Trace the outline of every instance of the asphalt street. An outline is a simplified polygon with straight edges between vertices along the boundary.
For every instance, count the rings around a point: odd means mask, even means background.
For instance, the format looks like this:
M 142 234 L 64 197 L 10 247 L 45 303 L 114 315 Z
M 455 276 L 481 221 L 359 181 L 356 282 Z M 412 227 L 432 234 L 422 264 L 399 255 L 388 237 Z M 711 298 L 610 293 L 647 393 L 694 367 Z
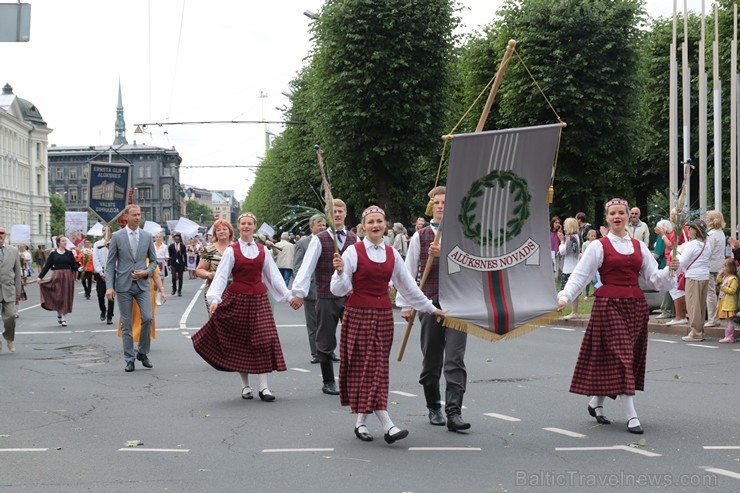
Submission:
M 467 349 L 468 383 L 463 416 L 473 425 L 469 433 L 454 433 L 429 425 L 418 376 L 421 358 L 416 324 L 403 362 L 394 361 L 405 324 L 396 310 L 396 333 L 390 369 L 389 413 L 397 425 L 409 429 L 409 438 L 387 446 L 374 416 L 367 423 L 376 440 L 362 443 L 353 434 L 355 419 L 336 397 L 322 394 L 319 367 L 311 364 L 302 310 L 295 312 L 284 304 L 274 310 L 288 371 L 269 375 L 269 383 L 277 401 L 242 400 L 239 376 L 213 370 L 193 350 L 190 338 L 207 319 L 200 281 L 186 281 L 182 297 L 171 297 L 157 309 L 157 333 L 150 356 L 155 368 L 146 371 L 137 361 L 136 371 L 125 374 L 121 341 L 112 327 L 100 322 L 96 300 L 84 300 L 80 284 L 68 327 L 58 326 L 55 314 L 40 308 L 37 285 L 31 284 L 18 321 L 15 353 L 9 353 L 5 343 L 0 354 L 0 492 L 120 492 L 137 491 L 230 492 L 253 491 L 281 492 L 576 491 L 740 491 L 740 344 L 721 345 L 714 339 L 698 344 L 684 344 L 678 335 L 650 334 L 646 391 L 635 398 L 645 435 L 628 434 L 621 403 L 608 400 L 605 406 L 612 425 L 599 425 L 587 414 L 587 398 L 567 392 L 584 329 L 565 325 L 543 327 L 516 340 L 492 344 L 470 336 Z M 127 442 L 137 440 L 142 444 L 128 448 Z

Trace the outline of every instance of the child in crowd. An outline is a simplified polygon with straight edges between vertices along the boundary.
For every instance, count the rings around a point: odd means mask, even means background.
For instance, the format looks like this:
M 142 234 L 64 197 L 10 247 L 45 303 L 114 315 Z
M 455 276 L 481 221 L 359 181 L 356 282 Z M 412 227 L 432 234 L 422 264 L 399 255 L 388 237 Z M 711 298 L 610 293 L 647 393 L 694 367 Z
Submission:
M 597 239 L 596 230 L 588 230 L 587 236 L 587 240 L 583 244 L 581 248 L 581 256 L 585 253 L 590 244 Z M 584 301 L 587 300 L 591 292 L 592 285 L 596 282 L 596 277 L 586 286 L 585 291 Z
M 738 312 L 738 287 L 737 268 L 733 258 L 724 259 L 722 273 L 718 276 L 717 281 L 720 290 L 719 297 L 717 314 L 718 318 L 727 320 L 727 324 L 725 328 L 725 337 L 719 340 L 720 343 L 731 343 L 735 342 L 734 334 L 735 326 L 733 320 L 733 316 Z

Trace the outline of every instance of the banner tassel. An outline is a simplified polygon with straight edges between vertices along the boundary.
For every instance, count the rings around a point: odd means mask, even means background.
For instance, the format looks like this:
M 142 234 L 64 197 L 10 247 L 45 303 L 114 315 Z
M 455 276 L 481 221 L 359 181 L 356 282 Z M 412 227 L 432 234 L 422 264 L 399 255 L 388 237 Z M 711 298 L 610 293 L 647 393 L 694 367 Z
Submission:
M 557 311 L 552 311 L 516 327 L 516 330 L 509 331 L 507 334 L 501 335 L 485 329 L 475 324 L 453 317 L 447 317 L 441 320 L 443 326 L 456 330 L 493 342 L 512 340 L 539 328 L 551 324 L 558 319 L 560 315 Z

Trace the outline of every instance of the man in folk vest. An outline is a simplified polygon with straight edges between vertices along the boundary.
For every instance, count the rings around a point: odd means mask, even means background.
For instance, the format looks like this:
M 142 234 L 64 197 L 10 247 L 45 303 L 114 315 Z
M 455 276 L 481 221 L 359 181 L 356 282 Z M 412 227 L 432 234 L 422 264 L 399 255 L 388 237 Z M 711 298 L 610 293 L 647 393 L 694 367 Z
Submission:
M 346 297 L 335 297 L 330 290 L 330 283 L 333 272 L 334 238 L 335 232 L 340 254 L 357 241 L 356 235 L 345 229 L 346 205 L 341 199 L 333 199 L 333 215 L 336 232 L 329 229 L 312 236 L 301 266 L 294 280 L 292 294 L 302 300 L 308 294 L 312 276 L 315 276 L 317 294 L 316 307 L 318 329 L 316 333 L 316 348 L 322 374 L 323 386 L 321 391 L 332 396 L 340 394 L 335 381 L 333 362 L 337 359 L 334 353 L 337 346 L 336 328 L 342 316 Z
M 423 360 L 419 383 L 423 386 L 430 424 L 440 426 L 447 424 L 448 431 L 468 430 L 471 425 L 464 421 L 461 415 L 463 396 L 466 389 L 467 374 L 464 359 L 467 337 L 467 333 L 444 327 L 432 314 L 418 313 L 421 326 L 421 345 Z M 410 273 L 419 281 L 424 271 L 429 256 L 434 257 L 432 269 L 422 290 L 431 300 L 439 309 L 439 259 L 441 251 L 440 245 L 433 245 L 433 240 L 444 214 L 446 187 L 440 186 L 434 188 L 429 194 L 433 202 L 433 218 L 430 224 L 416 232 L 410 241 L 405 264 Z M 439 381 L 443 370 L 446 383 L 445 411 L 447 418 L 446 422 L 441 410 L 441 398 Z M 396 303 L 401 309 L 401 316 L 408 321 L 412 312 L 399 294 L 396 299 Z

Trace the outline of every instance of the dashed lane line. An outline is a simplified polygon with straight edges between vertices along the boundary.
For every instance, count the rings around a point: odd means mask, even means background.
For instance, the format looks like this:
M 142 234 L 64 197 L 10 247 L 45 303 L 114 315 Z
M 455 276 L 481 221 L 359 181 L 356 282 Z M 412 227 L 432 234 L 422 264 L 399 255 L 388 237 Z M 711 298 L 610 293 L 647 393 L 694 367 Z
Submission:
M 507 421 L 516 422 L 522 421 L 521 420 L 521 419 L 514 417 L 496 413 L 484 413 L 483 415 L 503 420 Z
M 16 334 L 33 335 L 46 335 L 61 334 L 84 333 L 106 333 L 117 332 L 117 329 L 93 329 L 87 330 L 62 331 L 60 330 L 48 331 L 16 331 Z M 156 328 L 157 332 L 163 332 L 180 331 L 180 328 Z
M 415 394 L 405 392 L 401 391 L 390 391 L 390 393 L 406 397 L 417 397 L 417 395 Z
M 719 468 L 709 467 L 704 467 L 705 471 L 716 474 L 740 480 L 740 473 L 738 473 L 731 471 Z
M 569 331 L 575 331 L 577 330 L 573 328 L 557 327 L 548 327 L 552 330 Z
M 164 449 L 152 448 L 130 447 L 125 447 L 117 450 L 120 452 L 150 452 L 171 453 L 188 453 L 191 449 Z
M 483 450 L 479 447 L 409 447 L 408 450 L 411 451 L 440 451 L 444 452 L 451 451 L 479 451 Z
M 703 449 L 708 450 L 740 450 L 740 446 L 703 446 Z
M 19 313 L 28 310 L 39 307 L 41 306 L 40 302 L 39 304 L 34 305 L 20 309 L 18 311 Z
M 582 451 L 614 451 L 612 450 L 624 451 L 650 457 L 659 457 L 663 455 L 634 447 L 630 447 L 626 445 L 614 445 L 616 446 L 604 447 L 559 447 L 554 449 L 557 451 L 575 451 L 573 452 Z
M 650 339 L 650 342 L 660 342 L 672 344 L 676 344 L 678 342 L 676 341 L 661 339 Z
M 575 438 L 586 438 L 587 436 L 583 434 L 563 429 L 551 427 L 547 427 L 542 430 L 548 431 L 559 434 Z
M 304 452 L 333 452 L 335 448 L 289 448 L 287 449 L 263 449 L 261 453 L 283 453 Z
M 687 346 L 691 346 L 703 348 L 717 349 L 719 347 L 715 346 L 712 346 L 704 344 L 702 344 L 688 343 Z
M 44 452 L 50 450 L 47 448 L 0 448 L 0 452 Z
M 296 368 L 290 368 L 290 370 L 291 370 L 303 373 L 309 373 L 312 371 L 306 369 L 300 368 L 294 367 Z

